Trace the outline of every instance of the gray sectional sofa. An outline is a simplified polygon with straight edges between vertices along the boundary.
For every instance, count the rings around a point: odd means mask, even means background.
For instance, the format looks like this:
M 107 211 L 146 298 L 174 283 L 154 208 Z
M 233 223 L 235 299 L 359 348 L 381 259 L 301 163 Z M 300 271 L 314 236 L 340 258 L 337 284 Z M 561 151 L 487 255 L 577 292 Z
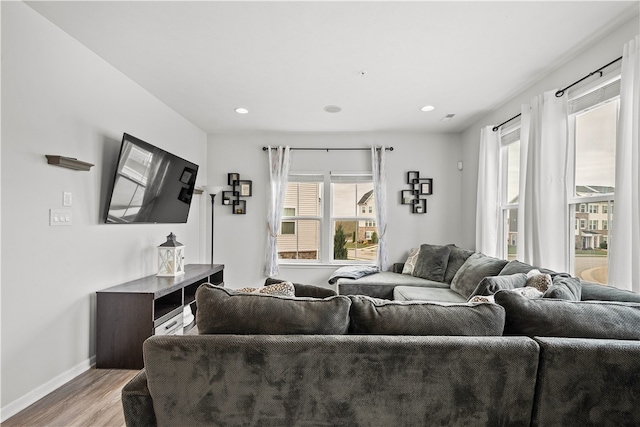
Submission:
M 463 426 L 531 426 L 640 425 L 640 304 L 625 302 L 570 301 L 553 298 L 529 299 L 511 290 L 498 290 L 494 303 L 439 304 L 422 301 L 392 301 L 360 295 L 340 295 L 324 298 L 275 296 L 239 293 L 204 283 L 196 292 L 198 336 L 153 336 L 144 343 L 145 368 L 122 389 L 122 402 L 127 426 L 157 425 L 268 426 L 328 425 L 369 426 Z
M 544 297 L 577 300 L 640 302 L 640 295 L 632 292 L 598 284 L 582 281 L 565 273 L 560 273 L 541 267 L 536 267 L 516 260 L 507 261 L 457 247 L 453 244 L 445 245 L 422 244 L 419 249 L 415 258 L 410 255 L 406 262 L 394 264 L 391 270 L 366 275 L 357 279 L 338 276 L 336 281 L 337 293 L 343 295 L 368 295 L 373 297 L 405 301 L 428 301 L 462 303 L 477 295 L 490 295 L 501 289 L 509 289 L 526 286 L 526 282 L 521 281 L 522 276 L 515 276 L 536 270 L 551 277 L 553 287 L 545 293 Z M 480 283 L 485 277 L 490 277 L 491 284 Z M 406 263 L 413 263 L 414 269 L 406 269 Z M 508 279 L 512 279 L 517 283 L 508 283 Z

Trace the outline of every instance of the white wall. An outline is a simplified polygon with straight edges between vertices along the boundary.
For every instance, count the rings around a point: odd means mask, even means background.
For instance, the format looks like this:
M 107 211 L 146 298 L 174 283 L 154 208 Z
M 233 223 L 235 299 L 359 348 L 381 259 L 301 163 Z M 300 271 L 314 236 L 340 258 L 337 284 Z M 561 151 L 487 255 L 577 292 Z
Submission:
M 2 209 L 1 330 L 2 348 L 2 416 L 3 420 L 90 366 L 95 354 L 95 291 L 155 273 L 157 247 L 171 231 L 186 245 L 187 263 L 209 261 L 205 248 L 206 240 L 200 233 L 207 207 L 205 197 L 195 196 L 188 223 L 176 225 L 104 225 L 102 215 L 123 132 L 127 132 L 199 164 L 201 168 L 197 185 L 204 183 L 207 175 L 207 135 L 20 1 L 2 3 Z M 73 226 L 51 228 L 49 224 L 49 208 L 62 208 L 63 191 L 73 193 Z M 96 164 L 88 173 L 47 165 L 44 154 L 66 155 Z
M 465 168 L 462 179 L 462 211 L 461 226 L 464 238 L 462 242 L 464 247 L 475 248 L 475 222 L 479 145 L 480 139 L 480 130 L 485 126 L 499 124 L 520 113 L 522 104 L 529 104 L 533 97 L 547 91 L 560 89 L 569 85 L 622 55 L 623 45 L 640 32 L 640 22 L 637 14 L 607 34 L 602 35 L 586 49 L 577 54 L 556 70 L 487 114 L 463 132 L 462 137 L 463 157 L 465 164 Z
M 215 262 L 225 264 L 225 282 L 228 287 L 258 286 L 264 282 L 263 268 L 266 239 L 266 214 L 268 183 L 267 153 L 262 150 L 263 146 L 287 145 L 294 147 L 367 147 L 373 145 L 393 146 L 395 151 L 387 152 L 387 191 L 389 219 L 388 232 L 390 263 L 404 261 L 409 249 L 424 243 L 442 244 L 463 242 L 460 227 L 461 187 L 461 173 L 456 168 L 461 156 L 460 134 L 368 133 L 330 133 L 302 134 L 270 133 L 266 134 L 210 134 L 208 138 L 209 184 L 227 185 L 227 172 L 239 172 L 242 179 L 253 180 L 253 196 L 247 199 L 247 215 L 233 215 L 229 207 L 220 205 L 220 196 L 216 197 L 215 216 Z M 352 171 L 371 171 L 370 153 L 366 151 L 292 151 L 292 170 L 301 172 Z M 410 214 L 409 206 L 400 204 L 400 191 L 409 188 L 406 182 L 406 172 L 417 169 L 422 177 L 431 177 L 434 181 L 434 194 L 428 197 L 428 214 Z M 298 282 L 328 286 L 327 279 L 338 266 L 298 267 L 281 266 L 279 277 Z

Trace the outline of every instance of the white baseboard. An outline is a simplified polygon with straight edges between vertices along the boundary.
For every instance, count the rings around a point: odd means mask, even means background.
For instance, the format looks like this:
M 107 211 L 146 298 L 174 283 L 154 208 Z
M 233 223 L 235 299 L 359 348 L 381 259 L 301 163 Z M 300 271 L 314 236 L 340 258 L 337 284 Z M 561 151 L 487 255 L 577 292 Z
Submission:
M 61 374 L 44 384 L 29 392 L 23 396 L 8 404 L 4 407 L 0 408 L 0 422 L 4 422 L 9 418 L 31 405 L 84 372 L 91 368 L 95 363 L 95 355 L 90 358 Z

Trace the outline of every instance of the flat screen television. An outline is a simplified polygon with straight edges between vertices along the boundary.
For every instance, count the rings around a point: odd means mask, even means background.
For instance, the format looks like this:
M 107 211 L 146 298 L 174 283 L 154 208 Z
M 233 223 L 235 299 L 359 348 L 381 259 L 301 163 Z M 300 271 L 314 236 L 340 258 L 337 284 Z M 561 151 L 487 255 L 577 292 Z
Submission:
M 111 189 L 106 211 L 105 223 L 185 223 L 187 220 L 199 166 L 128 134 L 124 133 L 116 170 Z

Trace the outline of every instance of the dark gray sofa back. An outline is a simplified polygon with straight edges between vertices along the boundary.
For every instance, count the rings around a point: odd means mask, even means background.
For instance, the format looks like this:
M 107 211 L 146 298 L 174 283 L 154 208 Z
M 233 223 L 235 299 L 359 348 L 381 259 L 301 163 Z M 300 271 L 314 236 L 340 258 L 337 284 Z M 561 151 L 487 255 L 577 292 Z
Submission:
M 149 388 L 158 425 L 366 425 L 375 426 L 408 425 L 529 425 L 532 413 L 539 349 L 535 341 L 522 337 L 444 337 L 370 336 L 260 336 L 210 335 L 206 336 L 153 336 L 144 343 L 145 366 Z
M 609 340 L 572 338 L 535 338 L 540 345 L 540 362 L 532 426 L 640 426 L 640 341 Z

